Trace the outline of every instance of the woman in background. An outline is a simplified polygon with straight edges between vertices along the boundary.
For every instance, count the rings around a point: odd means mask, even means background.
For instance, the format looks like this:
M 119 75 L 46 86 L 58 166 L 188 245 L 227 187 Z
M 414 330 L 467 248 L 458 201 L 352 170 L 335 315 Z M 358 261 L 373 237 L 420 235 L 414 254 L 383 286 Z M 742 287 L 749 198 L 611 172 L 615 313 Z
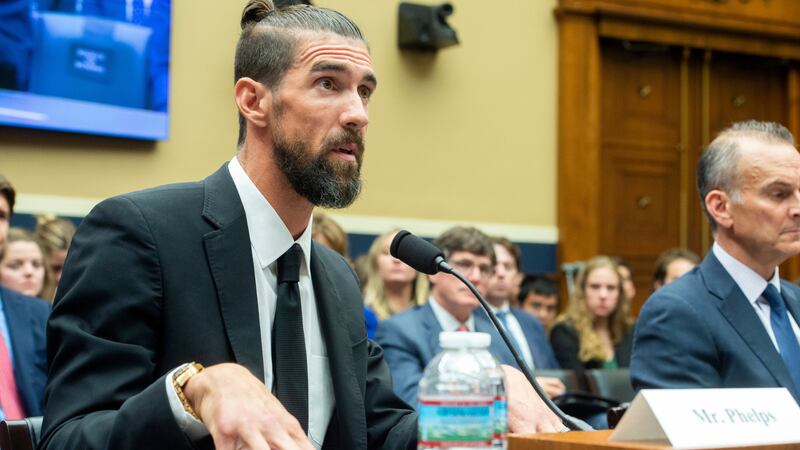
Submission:
M 319 210 L 315 210 L 313 214 L 312 225 L 312 239 L 313 239 L 337 252 L 346 259 L 350 261 L 348 254 L 348 239 L 346 234 L 340 225 L 329 216 Z M 364 311 L 365 323 L 367 335 L 370 339 L 374 338 L 378 324 L 378 320 L 374 312 L 365 306 Z M 358 273 L 360 285 L 364 287 L 364 281 Z M 355 267 L 357 274 L 358 272 L 357 267 Z
M 43 292 L 47 284 L 53 281 L 44 259 L 44 253 L 31 232 L 21 228 L 11 228 L 8 233 L 6 244 L 0 252 L 0 283 L 7 288 L 29 296 L 42 298 Z
M 623 281 L 617 265 L 611 258 L 604 256 L 596 256 L 588 261 L 585 267 L 579 274 L 574 298 L 570 301 L 567 312 L 557 319 L 557 323 L 551 332 L 551 342 L 557 359 L 562 368 L 574 370 L 579 380 L 583 380 L 584 369 L 620 368 L 629 367 L 631 353 L 633 324 L 629 314 L 629 302 L 622 287 Z
M 392 240 L 399 230 L 393 229 L 377 237 L 371 246 L 367 255 L 365 266 L 367 273 L 367 278 L 364 290 L 364 301 L 366 306 L 373 311 L 379 320 L 384 320 L 415 305 L 423 304 L 427 301 L 429 286 L 427 278 L 406 264 L 390 255 L 389 248 Z
M 69 220 L 57 217 L 51 214 L 42 214 L 37 217 L 37 224 L 34 234 L 36 240 L 44 252 L 44 257 L 52 275 L 52 284 L 46 286 L 42 297 L 52 302 L 55 295 L 55 290 L 61 277 L 67 252 L 76 230 L 74 224 Z

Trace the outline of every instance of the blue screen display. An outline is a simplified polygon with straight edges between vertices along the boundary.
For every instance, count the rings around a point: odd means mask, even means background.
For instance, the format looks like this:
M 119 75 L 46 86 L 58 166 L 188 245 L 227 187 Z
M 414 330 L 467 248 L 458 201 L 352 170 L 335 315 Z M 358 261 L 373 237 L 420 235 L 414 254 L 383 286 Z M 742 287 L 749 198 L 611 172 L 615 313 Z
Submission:
M 0 0 L 0 125 L 18 126 L 154 140 L 167 139 L 169 126 L 168 104 L 171 0 Z

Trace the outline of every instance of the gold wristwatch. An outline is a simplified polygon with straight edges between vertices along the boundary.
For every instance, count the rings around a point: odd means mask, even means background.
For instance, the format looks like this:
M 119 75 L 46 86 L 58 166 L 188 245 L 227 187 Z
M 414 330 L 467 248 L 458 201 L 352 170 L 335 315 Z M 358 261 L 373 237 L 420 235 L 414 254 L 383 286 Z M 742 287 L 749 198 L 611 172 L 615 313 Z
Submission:
M 196 413 L 189 403 L 183 391 L 183 388 L 188 381 L 194 376 L 204 370 L 204 366 L 196 362 L 191 362 L 180 367 L 173 375 L 173 385 L 178 397 L 186 412 L 198 420 L 201 418 Z

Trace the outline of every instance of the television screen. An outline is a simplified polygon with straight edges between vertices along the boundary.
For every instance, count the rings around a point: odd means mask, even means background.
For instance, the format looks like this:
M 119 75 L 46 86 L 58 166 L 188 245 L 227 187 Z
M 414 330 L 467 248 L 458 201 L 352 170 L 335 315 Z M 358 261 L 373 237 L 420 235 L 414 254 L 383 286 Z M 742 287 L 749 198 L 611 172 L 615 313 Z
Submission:
M 166 139 L 168 135 L 168 97 L 171 0 L 0 0 L 0 125 L 18 126 L 154 140 Z

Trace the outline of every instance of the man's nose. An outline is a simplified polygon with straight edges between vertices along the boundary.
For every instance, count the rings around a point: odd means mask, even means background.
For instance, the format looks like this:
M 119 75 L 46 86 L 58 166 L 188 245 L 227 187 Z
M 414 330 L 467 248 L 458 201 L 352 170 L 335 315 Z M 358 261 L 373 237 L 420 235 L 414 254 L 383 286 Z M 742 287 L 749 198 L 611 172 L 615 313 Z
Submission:
M 800 218 L 800 190 L 797 190 L 792 197 L 792 199 L 789 210 L 790 215 L 795 218 Z
M 347 96 L 345 108 L 341 116 L 341 126 L 355 130 L 360 130 L 366 127 L 369 122 L 367 108 L 361 96 L 356 92 Z

